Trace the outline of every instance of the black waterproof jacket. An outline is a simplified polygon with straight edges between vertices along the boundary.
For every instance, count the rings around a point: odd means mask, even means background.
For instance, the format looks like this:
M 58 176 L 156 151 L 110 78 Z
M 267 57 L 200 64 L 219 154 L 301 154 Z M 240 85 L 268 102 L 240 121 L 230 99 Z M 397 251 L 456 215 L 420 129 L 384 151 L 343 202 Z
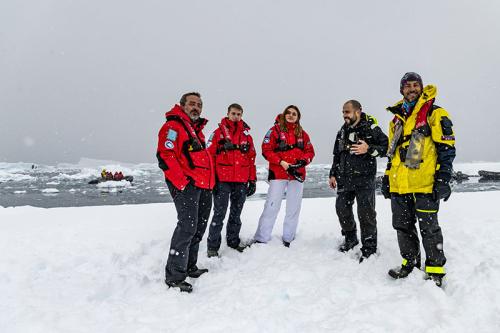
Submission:
M 360 189 L 368 189 L 375 188 L 375 177 L 377 169 L 376 157 L 382 157 L 386 155 L 388 144 L 388 138 L 381 130 L 375 118 L 364 113 L 361 113 L 361 120 L 355 127 L 351 127 L 345 124 L 341 128 L 336 137 L 333 153 L 333 163 L 330 172 L 330 177 L 335 177 L 337 182 L 338 191 L 348 191 Z M 364 154 L 360 155 L 351 154 L 350 149 L 352 144 L 356 144 L 360 140 L 365 141 L 369 146 L 368 152 Z

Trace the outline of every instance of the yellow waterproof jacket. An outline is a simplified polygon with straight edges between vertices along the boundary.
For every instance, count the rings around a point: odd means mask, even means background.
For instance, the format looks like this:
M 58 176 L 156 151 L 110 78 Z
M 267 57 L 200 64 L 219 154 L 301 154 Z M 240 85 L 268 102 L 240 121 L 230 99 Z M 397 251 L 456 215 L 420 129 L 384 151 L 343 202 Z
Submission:
M 427 123 L 430 127 L 430 131 L 424 139 L 422 156 L 420 165 L 418 169 L 410 169 L 404 163 L 404 152 L 409 146 L 412 132 L 415 128 L 418 113 L 425 103 L 435 98 L 437 94 L 437 90 L 435 86 L 431 85 L 427 85 L 424 89 L 411 114 L 406 118 L 402 111 L 403 100 L 399 101 L 393 106 L 386 109 L 396 115 L 389 125 L 389 142 L 393 141 L 396 120 L 399 119 L 403 122 L 403 131 L 396 147 L 394 154 L 390 160 L 386 172 L 389 176 L 390 192 L 399 194 L 416 193 L 432 193 L 435 176 L 437 170 L 444 166 L 446 167 L 446 171 L 451 175 L 452 169 L 452 162 L 455 156 L 455 138 L 448 112 L 444 109 L 434 104 L 429 110 L 427 114 Z

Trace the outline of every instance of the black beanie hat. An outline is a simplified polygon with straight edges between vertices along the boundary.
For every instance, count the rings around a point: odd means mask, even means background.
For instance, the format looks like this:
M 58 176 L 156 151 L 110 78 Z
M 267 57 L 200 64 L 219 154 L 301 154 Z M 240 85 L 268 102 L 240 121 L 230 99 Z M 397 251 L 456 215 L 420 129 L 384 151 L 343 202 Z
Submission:
M 406 73 L 405 73 L 400 82 L 400 93 L 403 94 L 403 88 L 405 84 L 409 81 L 415 81 L 419 82 L 420 85 L 423 90 L 423 84 L 422 79 L 420 75 L 414 72 L 408 72 Z

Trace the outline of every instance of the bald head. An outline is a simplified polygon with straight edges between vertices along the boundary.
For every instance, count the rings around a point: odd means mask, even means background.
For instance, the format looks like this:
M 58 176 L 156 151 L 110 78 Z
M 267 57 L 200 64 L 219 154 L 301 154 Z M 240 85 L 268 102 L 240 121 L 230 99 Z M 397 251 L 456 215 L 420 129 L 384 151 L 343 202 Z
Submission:
M 362 107 L 360 103 L 356 100 L 348 100 L 348 101 L 344 103 L 342 112 L 345 123 L 350 126 L 355 126 L 359 121 L 361 117 L 361 113 Z

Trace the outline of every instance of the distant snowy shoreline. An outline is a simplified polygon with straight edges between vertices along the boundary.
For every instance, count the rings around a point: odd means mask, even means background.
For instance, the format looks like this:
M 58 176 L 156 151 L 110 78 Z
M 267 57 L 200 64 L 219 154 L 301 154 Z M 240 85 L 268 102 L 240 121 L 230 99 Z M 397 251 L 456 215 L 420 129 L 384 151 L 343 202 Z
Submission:
M 61 176 L 54 178 L 55 180 L 68 179 L 85 179 L 99 175 L 102 169 L 113 170 L 120 170 L 127 174 L 135 177 L 144 175 L 144 171 L 159 172 L 157 164 L 153 163 L 143 163 L 135 164 L 112 161 L 88 159 L 81 159 L 78 163 L 74 164 L 64 163 L 60 163 L 56 165 L 47 165 L 22 162 L 11 163 L 7 162 L 0 162 L 0 182 L 29 180 L 34 176 L 30 175 L 42 171 L 61 172 Z M 478 170 L 484 170 L 500 172 L 500 162 L 466 162 L 462 163 L 454 163 L 454 171 L 460 171 L 466 174 L 477 175 Z M 313 163 L 306 168 L 313 170 L 330 169 L 331 164 L 315 164 Z M 267 164 L 261 164 L 256 167 L 259 173 L 267 173 Z M 382 161 L 378 163 L 378 171 L 382 173 L 385 169 L 385 165 Z M 70 175 L 64 173 L 65 170 L 79 170 L 81 171 Z
M 77 164 L 58 164 L 57 166 L 35 165 L 28 163 L 0 163 L 0 207 L 11 207 L 30 206 L 46 208 L 115 205 L 158 203 L 172 201 L 164 180 L 163 174 L 156 164 L 150 163 L 131 164 L 118 162 L 83 159 Z M 337 193 L 329 187 L 327 182 L 330 164 L 313 164 L 307 167 L 307 175 L 304 187 L 304 198 L 332 197 Z M 500 191 L 500 181 L 480 181 L 479 177 L 472 177 L 454 185 L 454 192 Z M 492 171 L 500 171 L 500 162 L 498 163 L 460 163 L 455 165 L 455 170 L 470 175 L 477 175 L 478 171 L 484 169 Z M 268 187 L 267 179 L 268 175 L 267 165 L 258 165 L 257 170 L 257 192 L 247 201 L 264 200 L 266 196 Z M 94 182 L 98 179 L 103 168 L 113 172 L 122 171 L 124 175 L 133 177 L 133 182 L 108 182 L 95 185 L 88 182 Z M 378 163 L 379 175 L 383 174 L 385 166 L 383 163 Z

